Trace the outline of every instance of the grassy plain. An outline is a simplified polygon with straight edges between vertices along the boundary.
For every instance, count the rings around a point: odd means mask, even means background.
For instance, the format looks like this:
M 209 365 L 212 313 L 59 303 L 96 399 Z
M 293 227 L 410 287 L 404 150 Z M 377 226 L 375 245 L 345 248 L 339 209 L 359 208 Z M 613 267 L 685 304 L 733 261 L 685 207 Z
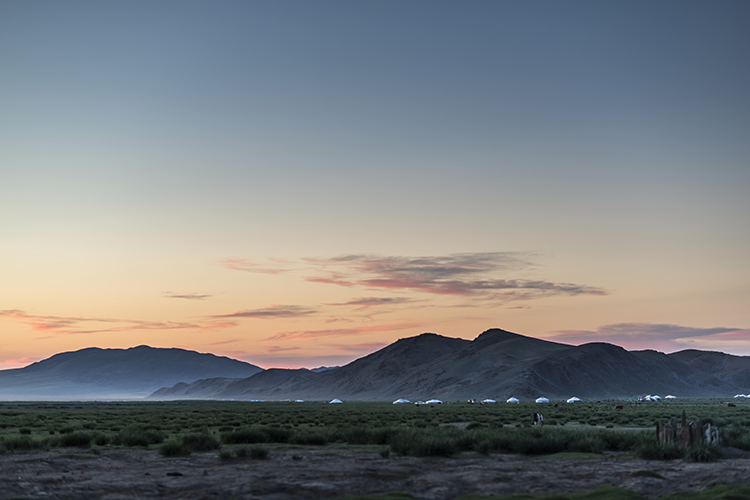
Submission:
M 378 447 L 384 457 L 391 453 L 416 456 L 449 456 L 461 453 L 517 453 L 531 455 L 548 455 L 558 453 L 586 453 L 621 452 L 648 459 L 683 457 L 682 451 L 656 445 L 654 427 L 656 420 L 679 419 L 684 409 L 689 420 L 700 419 L 722 429 L 726 445 L 750 451 L 750 400 L 732 401 L 735 406 L 728 406 L 727 401 L 694 399 L 640 404 L 618 401 L 537 404 L 533 403 L 480 405 L 460 402 L 424 406 L 355 402 L 334 405 L 317 402 L 243 402 L 237 401 L 0 403 L 0 452 L 11 452 L 16 450 L 79 447 L 93 450 L 114 447 L 158 447 L 165 456 L 185 455 L 195 452 L 217 450 L 222 458 L 248 454 L 256 458 L 265 458 L 269 446 L 359 446 Z M 701 461 L 716 458 L 718 450 L 701 450 L 684 458 Z M 544 414 L 544 427 L 531 427 L 533 412 Z

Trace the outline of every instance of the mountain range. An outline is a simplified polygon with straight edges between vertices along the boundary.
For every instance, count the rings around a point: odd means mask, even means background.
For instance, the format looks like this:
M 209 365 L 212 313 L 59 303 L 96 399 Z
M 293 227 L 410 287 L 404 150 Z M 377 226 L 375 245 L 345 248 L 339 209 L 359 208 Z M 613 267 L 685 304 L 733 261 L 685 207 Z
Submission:
M 591 343 L 575 346 L 532 338 L 498 329 L 490 329 L 472 340 L 446 337 L 432 333 L 401 339 L 373 353 L 343 366 L 321 370 L 293 369 L 264 369 L 240 361 L 178 349 L 159 349 L 142 346 L 124 350 L 92 348 L 60 354 L 20 369 L 0 371 L 0 399 L 108 399 L 116 397 L 146 397 L 150 399 L 327 400 L 338 398 L 346 400 L 441 399 L 445 400 L 491 398 L 567 398 L 573 396 L 585 398 L 627 398 L 645 394 L 671 394 L 681 397 L 724 397 L 750 392 L 750 357 L 708 351 L 688 350 L 667 354 L 651 350 L 629 351 L 609 343 Z
M 506 398 L 513 395 L 520 398 L 553 397 L 623 398 L 646 394 L 671 394 L 681 396 L 729 396 L 750 390 L 750 358 L 719 353 L 690 350 L 667 355 L 656 351 L 628 351 L 612 344 L 594 343 L 574 346 L 527 337 L 498 329 L 490 329 L 471 341 L 428 333 L 400 340 L 382 349 L 342 367 L 318 373 L 302 370 L 266 370 L 245 379 L 211 379 L 160 389 L 149 397 L 160 399 L 327 399 L 336 398 L 353 400 L 428 399 Z

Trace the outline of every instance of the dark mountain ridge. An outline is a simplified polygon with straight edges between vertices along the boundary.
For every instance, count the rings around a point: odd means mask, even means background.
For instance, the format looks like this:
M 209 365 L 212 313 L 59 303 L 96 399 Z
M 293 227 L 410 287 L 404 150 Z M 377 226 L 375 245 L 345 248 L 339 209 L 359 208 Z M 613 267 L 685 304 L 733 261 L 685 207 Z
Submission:
M 695 370 L 701 373 L 709 374 L 715 379 L 717 384 L 725 384 L 740 388 L 744 388 L 743 394 L 750 392 L 750 356 L 733 356 L 721 352 L 693 350 L 684 350 L 668 355 L 672 358 L 681 362 Z
M 23 368 L 0 371 L 0 399 L 69 399 L 73 398 L 94 399 L 122 397 L 129 398 L 146 396 L 161 387 L 182 382 L 192 383 L 200 379 L 219 377 L 246 378 L 263 370 L 254 365 L 229 358 L 175 348 L 152 348 L 145 345 L 126 349 L 110 349 L 88 348 L 77 351 L 61 353 Z

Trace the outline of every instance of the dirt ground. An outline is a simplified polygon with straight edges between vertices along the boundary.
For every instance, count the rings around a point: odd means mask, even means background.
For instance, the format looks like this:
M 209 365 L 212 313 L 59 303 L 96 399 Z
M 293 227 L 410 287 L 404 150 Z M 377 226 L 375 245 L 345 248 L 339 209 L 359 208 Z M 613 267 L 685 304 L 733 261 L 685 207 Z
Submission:
M 744 456 L 703 464 L 669 461 L 624 460 L 613 456 L 601 459 L 535 459 L 513 455 L 494 455 L 489 457 L 425 458 L 394 456 L 383 458 L 379 453 L 344 449 L 312 448 L 308 449 L 272 449 L 266 460 L 238 459 L 220 460 L 217 453 L 197 453 L 183 458 L 164 458 L 155 450 L 127 449 L 101 450 L 99 454 L 78 450 L 31 451 L 0 455 L 0 499 L 20 498 L 37 499 L 93 499 L 122 500 L 155 498 L 192 500 L 211 499 L 323 500 L 355 495 L 375 495 L 395 491 L 408 493 L 419 499 L 447 500 L 469 494 L 544 493 L 586 491 L 607 484 L 628 488 L 650 498 L 678 491 L 699 490 L 715 484 L 750 482 L 750 457 Z M 633 471 L 652 471 L 664 478 L 633 475 Z

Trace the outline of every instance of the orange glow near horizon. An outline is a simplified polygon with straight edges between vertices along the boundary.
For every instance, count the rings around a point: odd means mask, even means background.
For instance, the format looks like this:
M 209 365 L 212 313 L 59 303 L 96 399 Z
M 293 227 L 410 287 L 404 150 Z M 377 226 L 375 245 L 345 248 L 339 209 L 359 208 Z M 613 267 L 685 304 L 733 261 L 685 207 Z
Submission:
M 403 338 L 428 332 L 471 340 L 488 328 L 501 328 L 521 334 L 574 345 L 595 341 L 609 342 L 630 349 L 653 349 L 669 352 L 690 348 L 722 350 L 739 355 L 750 355 L 750 330 L 730 327 L 701 328 L 665 323 L 627 323 L 600 325 L 586 330 L 586 318 L 572 317 L 565 321 L 582 329 L 551 329 L 568 311 L 606 309 L 617 302 L 616 294 L 598 286 L 533 279 L 513 255 L 483 253 L 411 258 L 359 256 L 326 260 L 323 272 L 336 274 L 347 286 L 309 279 L 321 270 L 320 260 L 305 267 L 303 258 L 269 272 L 264 265 L 253 266 L 244 260 L 241 266 L 219 265 L 226 288 L 240 291 L 221 294 L 189 292 L 157 293 L 143 316 L 137 316 L 128 303 L 119 311 L 111 302 L 106 309 L 110 317 L 99 313 L 94 295 L 73 316 L 26 312 L 20 309 L 0 311 L 0 324 L 5 345 L 0 362 L 4 368 L 18 368 L 56 353 L 89 347 L 126 348 L 138 345 L 185 348 L 240 359 L 262 367 L 311 368 L 345 364 Z M 239 283 L 256 283 L 256 274 L 270 291 L 250 300 Z M 379 275 L 400 275 L 403 284 L 389 283 L 388 292 L 370 283 Z M 296 281 L 311 294 L 285 294 L 285 288 Z M 301 303 L 293 304 L 274 303 L 285 295 Z M 168 316 L 160 314 L 155 302 L 164 303 Z M 351 265 L 366 258 L 367 266 Z M 281 287 L 272 284 L 277 278 L 285 283 Z M 248 309 L 241 304 L 258 305 Z

